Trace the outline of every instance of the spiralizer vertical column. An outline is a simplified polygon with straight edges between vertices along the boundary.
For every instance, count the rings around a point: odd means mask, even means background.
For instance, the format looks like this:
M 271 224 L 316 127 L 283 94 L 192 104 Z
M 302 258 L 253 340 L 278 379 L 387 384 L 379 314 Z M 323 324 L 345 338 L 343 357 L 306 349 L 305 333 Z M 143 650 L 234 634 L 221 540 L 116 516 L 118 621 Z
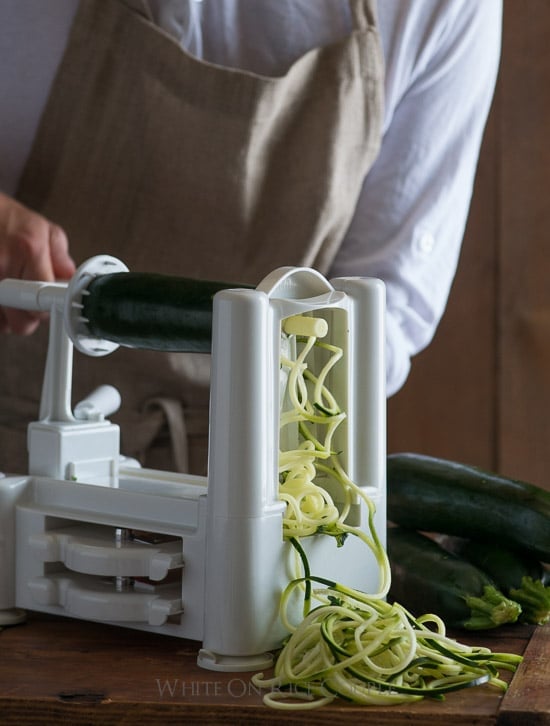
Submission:
M 279 591 L 273 574 L 280 565 L 282 542 L 282 513 L 284 506 L 277 498 L 277 471 L 278 441 L 275 373 L 278 368 L 278 351 L 273 350 L 273 323 L 268 296 L 258 290 L 227 290 L 215 295 L 212 346 L 212 366 L 209 455 L 205 606 L 203 646 L 198 661 L 201 666 L 215 670 L 241 671 L 267 667 L 272 659 L 261 652 L 276 644 L 278 638 L 270 635 L 266 622 L 276 624 Z

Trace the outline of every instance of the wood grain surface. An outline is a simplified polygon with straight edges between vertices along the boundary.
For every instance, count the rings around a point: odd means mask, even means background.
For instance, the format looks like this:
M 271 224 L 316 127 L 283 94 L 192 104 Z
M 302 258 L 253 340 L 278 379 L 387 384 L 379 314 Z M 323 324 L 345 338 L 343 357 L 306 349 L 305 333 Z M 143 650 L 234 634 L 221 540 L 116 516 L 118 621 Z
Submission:
M 251 684 L 251 673 L 227 674 L 201 670 L 196 663 L 198 643 L 105 625 L 31 613 L 27 624 L 5 629 L 0 633 L 0 722 L 4 726 L 58 725 L 66 722 L 75 726 L 129 724 L 265 724 L 281 722 L 281 713 L 263 705 L 261 693 Z M 550 723 L 550 628 L 514 626 L 481 635 L 457 634 L 458 640 L 472 644 L 489 646 L 493 651 L 526 653 L 525 661 L 515 675 L 506 696 L 493 687 L 483 686 L 449 694 L 443 702 L 426 700 L 414 704 L 389 707 L 359 707 L 338 701 L 314 711 L 284 713 L 285 724 L 355 724 L 368 721 L 374 724 L 416 725 L 531 724 Z M 510 680 L 510 673 L 502 673 L 504 678 Z

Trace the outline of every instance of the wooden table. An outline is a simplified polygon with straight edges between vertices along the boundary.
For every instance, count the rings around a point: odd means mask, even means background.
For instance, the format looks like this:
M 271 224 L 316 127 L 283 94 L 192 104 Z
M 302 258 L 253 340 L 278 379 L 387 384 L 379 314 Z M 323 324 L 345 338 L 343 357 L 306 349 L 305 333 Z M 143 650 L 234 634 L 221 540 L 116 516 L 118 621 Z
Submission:
M 31 613 L 26 624 L 4 629 L 0 634 L 0 724 L 18 726 L 69 723 L 73 726 L 124 724 L 139 726 L 147 724 L 224 724 L 228 725 L 281 723 L 282 714 L 263 705 L 260 695 L 250 682 L 250 674 L 226 674 L 202 670 L 196 664 L 197 643 L 98 624 Z M 488 685 L 449 694 L 444 702 L 426 700 L 413 704 L 389 707 L 357 707 L 340 701 L 313 711 L 284 713 L 284 725 L 303 724 L 407 724 L 439 726 L 443 724 L 525 726 L 550 724 L 550 627 L 513 626 L 475 636 L 460 634 L 458 639 L 472 644 L 487 645 L 495 651 L 524 653 L 524 661 L 512 679 L 506 695 Z

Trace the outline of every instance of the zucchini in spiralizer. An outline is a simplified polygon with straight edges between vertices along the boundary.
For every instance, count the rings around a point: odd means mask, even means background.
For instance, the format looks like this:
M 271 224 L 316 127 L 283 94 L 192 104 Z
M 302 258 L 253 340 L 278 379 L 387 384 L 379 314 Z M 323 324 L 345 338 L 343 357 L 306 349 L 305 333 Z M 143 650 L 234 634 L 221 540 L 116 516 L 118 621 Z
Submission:
M 222 289 L 250 287 L 242 285 L 199 280 L 149 273 L 127 273 L 123 272 L 98 276 L 91 281 L 83 297 L 83 317 L 87 319 L 87 326 L 91 335 L 127 346 L 154 350 L 188 352 L 211 352 L 213 296 Z
M 420 612 L 433 612 L 441 617 L 450 626 L 474 630 L 489 629 L 516 621 L 521 612 L 521 605 L 509 599 L 495 587 L 494 582 L 480 569 L 445 550 L 430 538 L 418 532 L 397 527 L 389 527 L 387 534 L 387 548 L 392 571 L 390 598 L 401 603 L 410 610 Z
M 530 484 L 487 472 L 475 467 L 438 458 L 413 453 L 391 454 L 387 459 L 387 491 L 388 517 L 392 522 L 411 529 L 449 534 L 467 538 L 483 539 L 526 550 L 542 562 L 550 562 L 550 492 Z

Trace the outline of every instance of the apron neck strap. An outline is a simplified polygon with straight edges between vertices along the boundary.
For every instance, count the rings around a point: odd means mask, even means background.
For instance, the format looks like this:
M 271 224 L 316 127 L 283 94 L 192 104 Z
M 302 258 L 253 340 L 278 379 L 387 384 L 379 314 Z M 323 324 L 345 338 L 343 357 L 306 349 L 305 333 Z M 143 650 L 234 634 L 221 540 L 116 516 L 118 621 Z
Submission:
M 148 1 L 146 0 L 118 0 L 124 5 L 138 14 L 141 15 L 149 20 L 153 20 Z
M 350 8 L 352 14 L 354 30 L 365 30 L 368 28 L 376 25 L 376 0 L 349 0 Z

